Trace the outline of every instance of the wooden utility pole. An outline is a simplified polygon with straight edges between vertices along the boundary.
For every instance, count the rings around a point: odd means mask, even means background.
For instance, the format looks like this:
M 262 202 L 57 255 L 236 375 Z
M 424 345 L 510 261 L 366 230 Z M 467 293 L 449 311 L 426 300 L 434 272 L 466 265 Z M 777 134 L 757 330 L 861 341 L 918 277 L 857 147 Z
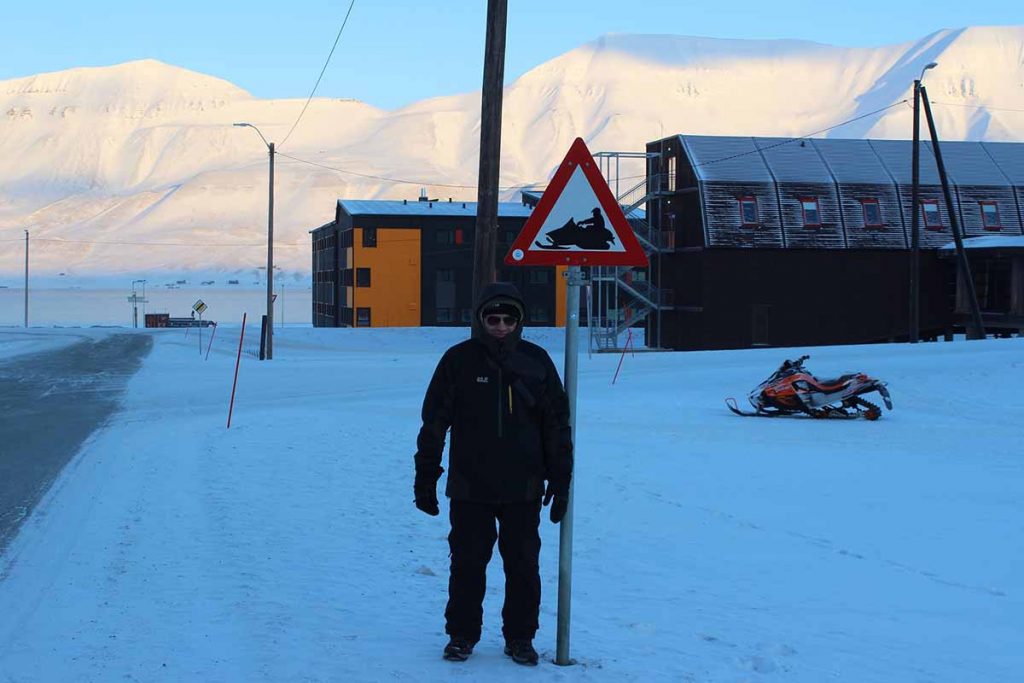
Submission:
M 920 296 L 919 214 L 921 212 L 919 198 L 920 170 L 920 155 L 919 151 L 920 135 L 920 94 L 921 80 L 914 80 L 912 163 L 912 211 L 911 228 L 910 277 L 909 326 L 908 337 L 910 343 L 918 343 L 920 336 L 919 324 L 920 318 L 919 304 Z
M 965 285 L 971 308 L 971 324 L 967 326 L 967 339 L 984 339 L 986 335 L 972 275 L 964 247 L 955 208 L 941 151 L 936 128 L 925 86 L 921 84 L 920 89 L 920 98 L 923 105 L 932 141 L 934 154 L 942 186 L 956 249 L 959 274 Z
M 481 123 L 477 215 L 475 229 L 473 285 L 472 293 L 474 306 L 481 290 L 487 285 L 495 281 L 497 256 L 498 190 L 500 164 L 503 85 L 507 15 L 507 0 L 488 0 L 488 7 L 481 110 Z

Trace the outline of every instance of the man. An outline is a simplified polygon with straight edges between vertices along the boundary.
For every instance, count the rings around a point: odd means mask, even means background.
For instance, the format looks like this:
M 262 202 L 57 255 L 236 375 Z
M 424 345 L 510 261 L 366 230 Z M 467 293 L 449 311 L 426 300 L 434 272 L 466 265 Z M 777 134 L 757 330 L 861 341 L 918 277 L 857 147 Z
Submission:
M 472 338 L 449 348 L 440 360 L 426 393 L 422 410 L 423 425 L 418 435 L 414 491 L 416 507 L 430 515 L 439 515 L 436 484 L 442 472 L 441 462 L 447 429 L 451 430 L 446 494 L 450 499 L 450 565 L 449 599 L 445 613 L 447 634 L 451 637 L 442 656 L 451 661 L 466 661 L 480 638 L 487 567 L 496 538 L 505 568 L 505 598 L 502 613 L 506 653 L 518 664 L 536 665 L 539 658 L 532 644 L 538 625 L 541 587 L 539 574 L 540 506 L 551 503 L 550 520 L 557 524 L 566 514 L 572 467 L 572 449 L 567 398 L 553 362 L 543 348 L 521 339 L 524 303 L 514 285 L 496 282 L 483 290 L 475 311 L 476 322 Z

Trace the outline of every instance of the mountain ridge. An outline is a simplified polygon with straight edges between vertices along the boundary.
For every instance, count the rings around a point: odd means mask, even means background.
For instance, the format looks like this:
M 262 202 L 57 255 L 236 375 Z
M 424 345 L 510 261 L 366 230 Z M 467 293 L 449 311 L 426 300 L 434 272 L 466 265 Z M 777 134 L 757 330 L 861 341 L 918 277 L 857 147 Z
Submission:
M 149 58 L 106 67 L 82 67 L 0 81 L 0 195 L 0 241 L 20 237 L 24 228 L 42 239 L 150 243 L 182 242 L 198 246 L 182 248 L 103 243 L 75 249 L 59 242 L 41 242 L 32 259 L 38 272 L 125 273 L 159 269 L 226 271 L 258 267 L 266 255 L 257 245 L 266 228 L 267 154 L 256 132 L 230 125 L 248 120 L 280 144 L 306 102 L 299 99 L 262 100 L 222 79 Z M 940 62 L 926 79 L 943 139 L 1020 140 L 1024 131 L 1024 93 L 1024 26 L 945 29 L 905 43 L 876 47 L 837 47 L 811 41 L 718 39 L 669 35 L 606 34 L 531 69 L 504 87 L 501 186 L 544 183 L 575 137 L 584 137 L 592 151 L 640 151 L 646 142 L 676 133 L 732 135 L 799 136 L 859 117 L 863 118 L 826 133 L 833 137 L 907 138 L 910 132 L 910 107 L 901 105 L 926 62 Z M 435 96 L 389 112 L 349 98 L 315 98 L 291 137 L 280 146 L 275 181 L 275 230 L 281 266 L 308 276 L 308 230 L 330 220 L 336 198 L 415 198 L 422 183 L 434 195 L 474 201 L 479 138 L 479 92 Z M 0 249 L 0 274 L 16 274 L 23 265 L 19 249 Z M 211 236 L 255 246 L 203 250 Z M 409 181 L 401 184 L 364 176 L 378 176 Z

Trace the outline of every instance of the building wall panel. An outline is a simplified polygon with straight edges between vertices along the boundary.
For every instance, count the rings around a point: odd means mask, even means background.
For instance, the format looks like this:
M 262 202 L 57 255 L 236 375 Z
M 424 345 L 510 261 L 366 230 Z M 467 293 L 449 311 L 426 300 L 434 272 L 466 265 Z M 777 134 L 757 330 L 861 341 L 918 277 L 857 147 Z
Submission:
M 420 322 L 420 231 L 413 229 L 377 229 L 376 247 L 363 247 L 363 228 L 356 227 L 354 231 L 353 256 L 353 269 L 369 268 L 371 273 L 370 287 L 351 287 L 354 309 L 369 307 L 371 311 L 371 327 L 418 326 Z
M 963 236 L 967 237 L 998 234 L 1009 235 L 1021 235 L 1021 224 L 1013 189 L 1012 187 L 958 185 L 956 189 L 962 218 Z M 981 206 L 981 201 L 994 201 L 998 207 L 1001 226 L 999 230 L 986 229 L 984 225 Z
M 846 231 L 847 245 L 849 249 L 900 249 L 908 247 L 899 196 L 894 185 L 890 183 L 845 183 L 839 185 L 839 196 Z M 863 200 L 877 200 L 884 226 L 880 227 L 866 227 Z
M 782 248 L 784 244 L 777 197 L 773 183 L 749 183 L 701 182 L 701 188 L 709 247 L 743 247 Z M 740 198 L 749 196 L 757 199 L 760 225 L 756 227 L 746 227 L 742 225 Z
M 842 249 L 846 245 L 834 183 L 819 183 L 787 181 L 779 183 L 779 192 L 781 203 L 781 217 L 787 248 L 823 248 Z M 821 227 L 809 227 L 805 225 L 801 200 L 805 198 L 817 198 Z

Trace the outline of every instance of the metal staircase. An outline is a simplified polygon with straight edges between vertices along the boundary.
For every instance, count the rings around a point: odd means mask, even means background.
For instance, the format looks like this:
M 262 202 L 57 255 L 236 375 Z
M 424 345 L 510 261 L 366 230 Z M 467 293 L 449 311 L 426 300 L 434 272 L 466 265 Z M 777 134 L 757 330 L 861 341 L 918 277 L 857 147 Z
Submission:
M 591 267 L 590 272 L 594 300 L 586 302 L 592 314 L 589 327 L 591 349 L 601 352 L 621 350 L 625 332 L 635 324 L 641 322 L 653 312 L 672 309 L 674 292 L 670 289 L 659 289 L 650 282 L 648 268 L 614 267 Z M 648 256 L 674 251 L 674 234 L 651 225 L 643 208 L 650 201 L 664 194 L 667 185 L 660 175 L 646 175 L 640 182 L 617 195 L 617 199 L 640 244 Z M 604 152 L 594 156 L 602 161 L 602 171 L 607 164 L 606 179 L 611 187 L 618 187 L 618 178 L 611 178 L 611 160 L 615 159 L 615 173 L 619 172 L 619 156 L 635 158 L 638 153 L 624 153 Z M 647 348 L 656 348 L 651 340 L 646 340 Z

